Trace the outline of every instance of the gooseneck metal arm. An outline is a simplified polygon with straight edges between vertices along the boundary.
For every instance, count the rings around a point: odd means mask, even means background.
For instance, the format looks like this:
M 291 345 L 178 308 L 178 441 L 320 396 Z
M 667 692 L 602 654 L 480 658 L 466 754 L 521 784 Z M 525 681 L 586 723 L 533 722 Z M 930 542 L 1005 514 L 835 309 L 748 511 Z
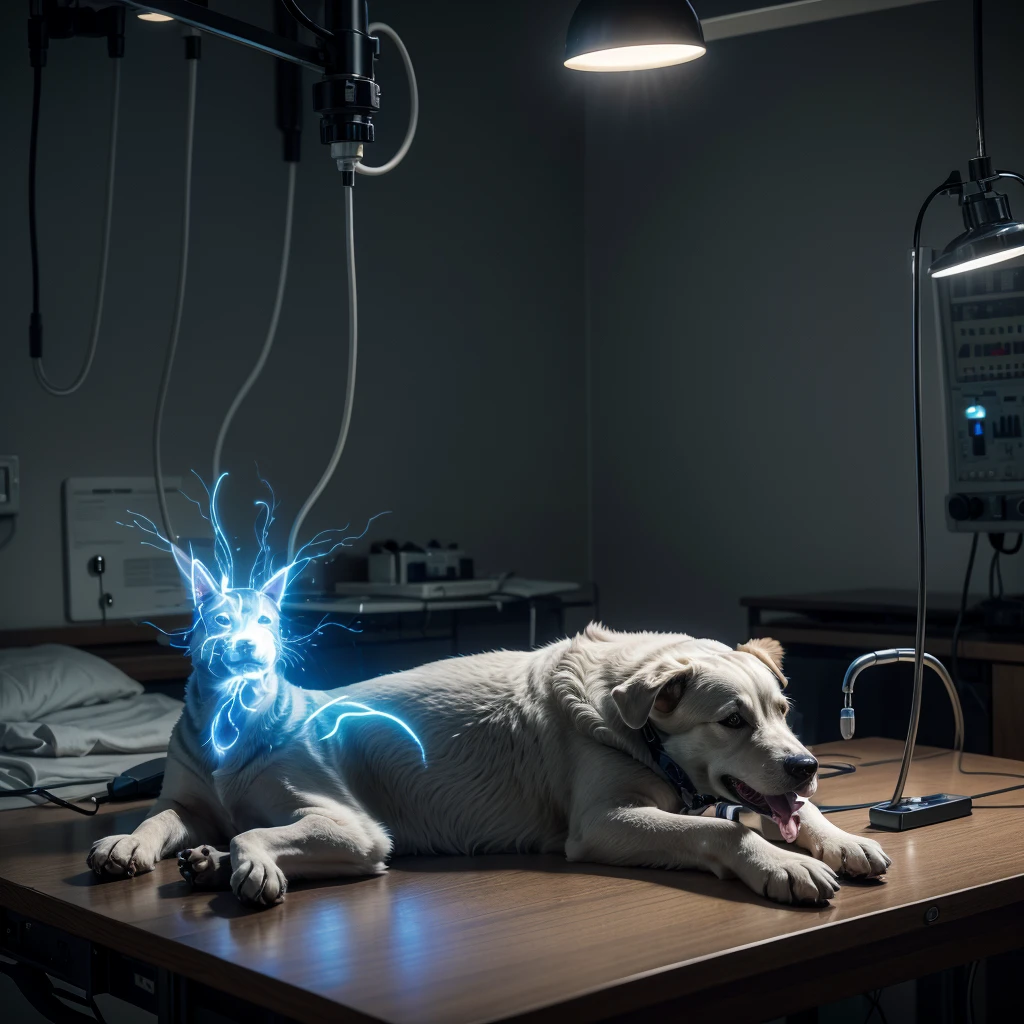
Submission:
M 917 650 L 908 648 L 900 648 L 870 652 L 855 659 L 847 669 L 843 682 L 844 704 L 840 718 L 841 731 L 844 739 L 852 739 L 855 729 L 855 719 L 852 701 L 856 681 L 861 672 L 873 666 L 903 662 L 917 662 Z M 955 726 L 954 748 L 962 751 L 964 740 L 964 720 L 961 702 L 949 672 L 939 659 L 926 652 L 920 661 L 938 674 L 946 689 L 953 711 Z M 920 694 L 916 693 L 915 711 L 912 715 L 911 731 L 908 735 L 897 783 L 890 806 L 897 807 L 902 798 L 913 755 L 920 708 Z
M 922 354 L 920 318 L 921 309 L 919 260 L 922 226 L 925 215 L 934 198 L 949 190 L 949 181 L 931 190 L 920 210 L 915 221 L 911 259 L 912 285 L 912 339 L 914 428 L 917 513 L 917 546 L 918 568 L 915 640 L 913 655 L 914 669 L 912 704 L 903 765 L 894 803 L 900 798 L 916 740 L 922 702 L 925 628 L 926 621 L 927 553 L 924 485 L 922 426 Z

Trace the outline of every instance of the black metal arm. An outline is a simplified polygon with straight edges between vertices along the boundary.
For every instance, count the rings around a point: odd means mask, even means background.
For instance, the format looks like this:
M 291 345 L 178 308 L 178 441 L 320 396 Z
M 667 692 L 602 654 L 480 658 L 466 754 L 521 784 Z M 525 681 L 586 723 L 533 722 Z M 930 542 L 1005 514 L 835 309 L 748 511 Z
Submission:
M 181 23 L 262 51 L 272 56 L 324 73 L 331 62 L 331 55 L 324 46 L 311 46 L 214 11 L 187 0 L 117 0 L 131 9 L 164 14 Z

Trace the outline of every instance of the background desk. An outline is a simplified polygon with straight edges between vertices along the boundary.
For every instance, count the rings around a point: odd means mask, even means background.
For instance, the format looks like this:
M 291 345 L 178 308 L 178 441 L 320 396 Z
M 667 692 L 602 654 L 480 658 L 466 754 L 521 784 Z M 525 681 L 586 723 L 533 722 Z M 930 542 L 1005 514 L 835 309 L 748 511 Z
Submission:
M 748 609 L 751 636 L 772 636 L 797 653 L 845 651 L 851 655 L 884 648 L 914 646 L 915 594 L 910 591 L 876 589 L 741 598 L 741 604 Z M 1024 760 L 1024 636 L 1012 632 L 986 633 L 967 623 L 961 633 L 958 655 L 961 664 L 974 662 L 980 666 L 985 684 L 991 686 L 991 750 L 994 755 Z M 927 650 L 948 664 L 952 650 L 952 636 L 960 595 L 929 594 Z M 835 681 L 835 707 L 839 706 L 840 675 Z M 906 714 L 893 718 L 905 723 Z
M 1024 945 L 1024 808 L 979 809 L 969 818 L 883 839 L 894 863 L 886 883 L 846 886 L 826 909 L 792 909 L 771 904 L 734 882 L 695 872 L 642 871 L 568 864 L 559 857 L 420 858 L 399 860 L 385 877 L 295 887 L 282 906 L 261 912 L 245 911 L 230 894 L 190 893 L 170 860 L 136 880 L 102 883 L 85 870 L 84 855 L 94 837 L 132 829 L 145 810 L 138 805 L 85 818 L 52 808 L 2 812 L 0 819 L 0 902 L 7 920 L 0 934 L 9 949 L 27 936 L 21 916 L 55 928 L 67 960 L 108 963 L 107 949 L 153 967 L 135 967 L 168 1021 L 188 1019 L 180 1009 L 219 991 L 301 1021 L 381 1021 L 426 1024 L 501 1021 L 687 1020 L 737 1023 L 763 1020 Z M 951 756 L 915 763 L 907 792 L 979 792 L 1011 781 L 955 774 Z M 823 802 L 858 802 L 890 796 L 896 765 L 883 765 L 821 783 Z M 834 756 L 897 757 L 901 746 L 893 741 L 861 740 L 828 748 Z M 866 810 L 834 816 L 849 831 L 868 832 Z M 977 756 L 966 767 L 1024 771 L 1024 765 Z M 985 803 L 1024 805 L 1024 795 L 1011 794 Z
M 531 647 L 576 631 L 597 614 L 598 590 L 595 584 L 582 584 L 577 590 L 521 596 L 511 592 L 470 600 L 418 600 L 302 595 L 286 603 L 293 631 L 301 633 L 314 629 L 321 621 L 358 627 L 356 632 L 327 628 L 317 642 L 320 681 L 292 680 L 300 684 L 330 688 L 445 657 L 505 647 Z M 169 646 L 167 639 L 149 624 L 114 619 L 107 623 L 81 624 L 0 632 L 0 648 L 62 643 L 85 650 L 110 662 L 137 681 L 179 697 L 192 668 L 186 652 Z M 155 618 L 155 624 L 167 632 L 189 628 L 191 616 Z

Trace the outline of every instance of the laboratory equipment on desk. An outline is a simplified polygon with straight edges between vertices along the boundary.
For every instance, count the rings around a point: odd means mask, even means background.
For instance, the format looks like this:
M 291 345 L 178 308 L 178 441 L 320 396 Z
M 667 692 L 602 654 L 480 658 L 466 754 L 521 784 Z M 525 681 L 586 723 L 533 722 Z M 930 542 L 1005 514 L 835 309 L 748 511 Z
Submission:
M 375 584 L 400 585 L 419 583 L 429 580 L 472 580 L 474 573 L 474 562 L 454 543 L 444 547 L 436 540 L 431 540 L 425 548 L 409 542 L 400 545 L 396 540 L 389 540 L 371 545 L 368 561 L 368 581 Z
M 456 542 L 443 546 L 436 540 L 431 540 L 426 547 L 426 574 L 428 579 L 472 579 L 474 574 L 473 560 L 463 553 Z
M 1024 527 L 1024 267 L 1005 269 L 979 270 L 936 280 L 937 318 L 940 330 L 940 357 L 945 407 L 948 469 L 947 526 L 953 532 L 1015 532 Z

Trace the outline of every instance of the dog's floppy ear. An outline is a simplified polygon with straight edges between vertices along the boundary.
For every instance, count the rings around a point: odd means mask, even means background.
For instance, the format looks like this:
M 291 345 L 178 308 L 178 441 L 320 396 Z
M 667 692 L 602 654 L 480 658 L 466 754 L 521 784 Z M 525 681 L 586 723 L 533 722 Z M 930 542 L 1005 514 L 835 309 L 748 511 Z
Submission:
M 178 568 L 197 608 L 209 596 L 219 592 L 219 588 L 209 572 L 200 560 L 192 558 L 178 547 L 172 544 L 171 551 Z
M 287 584 L 289 571 L 291 567 L 290 565 L 284 567 L 273 574 L 269 580 L 265 583 L 261 589 L 262 593 L 269 598 L 279 607 L 283 598 Z
M 672 713 L 682 698 L 686 683 L 693 670 L 687 666 L 683 666 L 678 673 L 666 680 L 662 673 L 655 680 L 645 674 L 639 673 L 612 689 L 611 694 L 620 715 L 626 725 L 634 729 L 641 728 L 654 710 L 664 714 Z
M 782 671 L 782 667 L 784 656 L 784 650 L 780 643 L 774 639 L 765 637 L 766 638 L 755 638 L 737 646 L 737 650 L 751 654 L 759 659 L 775 674 L 784 689 L 789 683 Z

